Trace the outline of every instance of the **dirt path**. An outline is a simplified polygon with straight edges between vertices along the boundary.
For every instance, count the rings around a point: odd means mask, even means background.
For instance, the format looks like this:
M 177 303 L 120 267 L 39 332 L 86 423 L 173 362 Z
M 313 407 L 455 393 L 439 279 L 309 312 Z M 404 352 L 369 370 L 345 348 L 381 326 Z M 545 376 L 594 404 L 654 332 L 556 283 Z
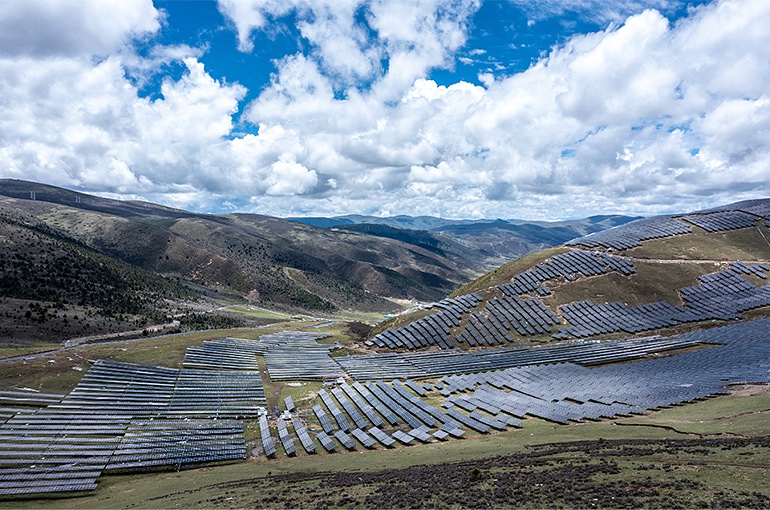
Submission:
M 127 331 L 83 337 L 75 338 L 64 341 L 64 348 L 74 347 L 86 343 L 114 340 L 129 336 L 141 335 L 145 332 L 157 332 L 179 326 L 179 321 L 175 321 L 165 324 L 148 326 L 148 327 L 136 330 Z

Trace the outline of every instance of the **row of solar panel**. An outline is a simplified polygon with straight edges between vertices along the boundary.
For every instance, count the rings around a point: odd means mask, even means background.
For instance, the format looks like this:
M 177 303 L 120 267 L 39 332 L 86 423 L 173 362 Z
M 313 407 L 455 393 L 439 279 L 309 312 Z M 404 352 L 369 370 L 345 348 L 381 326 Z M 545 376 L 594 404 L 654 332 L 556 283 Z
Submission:
M 638 220 L 579 238 L 566 243 L 573 246 L 582 245 L 590 248 L 601 247 L 622 250 L 640 246 L 643 241 L 682 234 L 691 233 L 691 229 L 684 221 L 702 228 L 710 232 L 732 230 L 756 226 L 758 217 L 770 219 L 770 201 L 766 200 L 748 205 L 735 204 L 729 208 L 722 208 L 708 212 L 694 213 L 676 218 L 669 216 L 661 216 Z
M 387 347 L 392 349 L 399 348 L 416 349 L 436 345 L 442 348 L 447 349 L 454 346 L 450 332 L 451 328 L 459 326 L 463 315 L 472 309 L 482 298 L 478 294 L 472 293 L 455 298 L 442 300 L 431 307 L 440 309 L 440 311 L 419 319 L 401 328 L 390 328 L 365 343 L 370 346 Z
M 687 215 L 679 218 L 710 232 L 734 230 L 755 226 L 757 221 L 756 216 L 740 211 L 721 211 L 713 213 L 698 215 Z
M 405 378 L 417 379 L 440 376 L 449 374 L 496 370 L 525 365 L 552 363 L 564 361 L 592 364 L 604 362 L 616 362 L 638 358 L 641 352 L 652 354 L 678 347 L 685 347 L 692 344 L 684 340 L 652 338 L 597 343 L 593 342 L 588 343 L 581 341 L 534 348 L 500 347 L 471 352 L 456 350 L 442 350 L 350 356 L 338 359 L 343 368 L 354 378 L 358 380 Z
M 536 416 L 556 422 L 610 417 L 635 413 L 726 393 L 726 386 L 738 382 L 770 382 L 770 343 L 766 339 L 770 318 L 684 335 L 682 340 L 712 345 L 712 347 L 673 356 L 652 358 L 638 363 L 602 366 L 590 369 L 569 363 L 518 367 L 501 371 L 445 376 L 440 383 L 448 396 L 445 407 L 458 407 L 471 412 L 481 408 L 491 416 L 501 412 L 513 417 Z
M 571 324 L 553 335 L 555 339 L 578 338 L 621 331 L 635 333 L 685 323 L 716 319 L 728 320 L 738 318 L 740 313 L 751 309 L 770 305 L 770 286 L 757 287 L 736 273 L 755 274 L 765 277 L 766 265 L 750 266 L 744 263 L 733 263 L 730 270 L 713 273 L 699 277 L 700 285 L 683 288 L 679 290 L 686 307 L 674 306 L 664 301 L 633 307 L 629 307 L 620 302 L 597 305 L 587 300 L 560 306 L 562 317 Z

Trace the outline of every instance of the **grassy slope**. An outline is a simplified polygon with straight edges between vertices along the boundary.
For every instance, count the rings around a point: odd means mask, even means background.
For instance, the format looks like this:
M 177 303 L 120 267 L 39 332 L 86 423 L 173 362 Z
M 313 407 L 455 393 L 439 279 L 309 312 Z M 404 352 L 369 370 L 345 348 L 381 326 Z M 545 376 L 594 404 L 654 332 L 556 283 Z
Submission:
M 770 248 L 760 233 L 760 231 L 770 240 L 770 229 L 763 225 L 759 225 L 755 228 L 746 228 L 724 232 L 709 233 L 697 227 L 692 227 L 693 233 L 647 241 L 643 245 L 624 252 L 623 254 L 636 258 L 662 259 L 702 260 L 770 260 Z
M 552 256 L 569 251 L 564 247 L 555 247 L 529 254 L 514 260 L 496 269 L 489 272 L 475 280 L 464 285 L 459 288 L 452 293 L 450 297 L 454 297 L 480 291 L 490 287 L 499 285 L 509 282 L 515 275 L 524 271 Z

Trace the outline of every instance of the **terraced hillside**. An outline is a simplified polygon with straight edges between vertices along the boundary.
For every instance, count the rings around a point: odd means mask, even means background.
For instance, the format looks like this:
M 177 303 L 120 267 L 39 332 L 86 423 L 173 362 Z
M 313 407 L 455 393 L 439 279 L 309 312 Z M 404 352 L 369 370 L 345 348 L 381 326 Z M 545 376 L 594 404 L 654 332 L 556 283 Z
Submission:
M 371 347 L 392 349 L 451 348 L 471 348 L 484 346 L 537 343 L 578 338 L 614 338 L 620 335 L 646 335 L 679 331 L 759 315 L 765 315 L 770 305 L 770 287 L 767 282 L 770 271 L 770 200 L 759 200 L 676 216 L 663 216 L 639 220 L 570 241 L 566 245 L 526 256 L 501 267 L 462 287 L 449 298 L 436 303 L 413 318 L 403 317 L 379 330 L 366 344 Z

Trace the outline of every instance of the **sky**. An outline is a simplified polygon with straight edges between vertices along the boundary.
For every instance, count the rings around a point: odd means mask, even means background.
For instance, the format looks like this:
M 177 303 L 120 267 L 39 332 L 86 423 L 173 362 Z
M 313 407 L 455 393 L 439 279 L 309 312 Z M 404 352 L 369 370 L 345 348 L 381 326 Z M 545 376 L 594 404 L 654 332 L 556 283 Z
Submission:
M 26 179 L 115 198 L 145 200 L 199 212 L 250 212 L 282 217 L 354 214 L 557 220 L 601 214 L 660 214 L 686 212 L 746 199 L 770 197 L 770 4 L 767 0 L 353 0 L 0 0 L 0 177 Z

